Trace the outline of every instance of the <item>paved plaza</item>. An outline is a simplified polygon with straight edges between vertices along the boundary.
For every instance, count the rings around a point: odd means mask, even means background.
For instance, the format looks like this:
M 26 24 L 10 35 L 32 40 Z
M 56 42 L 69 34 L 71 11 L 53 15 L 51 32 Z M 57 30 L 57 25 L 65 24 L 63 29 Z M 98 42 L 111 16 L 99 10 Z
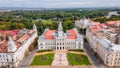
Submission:
M 91 65 L 91 66 L 82 65 L 80 66 L 32 66 L 28 68 L 93 68 L 95 67 Z M 107 68 L 105 67 L 98 67 L 101 68 Z
M 68 62 L 66 53 L 62 52 L 63 53 L 55 53 L 53 63 L 52 61 L 52 66 L 68 66 L 70 64 Z

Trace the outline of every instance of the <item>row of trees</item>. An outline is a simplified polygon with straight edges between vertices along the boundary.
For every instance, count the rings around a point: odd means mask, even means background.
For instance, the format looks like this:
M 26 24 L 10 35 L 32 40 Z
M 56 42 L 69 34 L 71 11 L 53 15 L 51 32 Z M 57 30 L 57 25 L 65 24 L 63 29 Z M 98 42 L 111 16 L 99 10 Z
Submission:
M 4 13 L 0 13 L 0 22 L 11 22 L 24 23 L 29 22 L 30 24 L 33 20 L 40 19 L 52 19 L 57 18 L 54 20 L 58 20 L 60 18 L 64 21 L 68 20 L 67 19 L 71 20 L 75 20 L 79 19 L 85 15 L 86 17 L 93 18 L 100 17 L 105 15 L 109 12 L 105 10 L 85 10 L 81 11 L 77 10 L 43 10 L 39 11 L 37 10 L 35 11 L 17 11 Z
M 103 17 L 95 18 L 94 21 L 97 21 L 101 23 L 106 23 L 104 22 L 109 21 L 120 20 L 120 16 L 116 16 L 114 15 L 109 18 Z
M 33 29 L 32 28 L 34 22 L 37 26 L 39 32 L 38 33 L 38 34 L 42 34 L 42 32 L 43 32 L 45 28 L 56 29 L 57 29 L 58 25 L 58 22 L 60 21 L 64 22 L 62 23 L 63 27 L 63 30 L 66 31 L 66 29 L 72 29 L 74 26 L 74 21 L 79 19 L 83 17 L 85 15 L 88 19 L 88 17 L 92 19 L 95 18 L 96 18 L 95 21 L 99 21 L 102 22 L 106 21 L 106 18 L 101 18 L 108 13 L 108 10 L 83 10 L 81 11 L 77 9 L 78 10 L 44 10 L 38 11 L 40 10 L 30 11 L 16 11 L 10 12 L 0 13 L 0 30 L 6 30 L 21 29 L 25 28 L 29 29 Z M 47 23 L 40 21 L 43 20 L 52 20 L 51 23 Z M 118 17 L 114 17 L 111 19 L 116 19 L 116 18 L 120 19 Z
M 15 23 L 10 22 L 4 23 L 5 22 L 1 23 L 0 24 L 0 30 L 7 30 L 20 29 L 27 28 L 28 29 L 32 29 L 33 23 L 35 23 L 37 27 L 39 36 L 41 34 L 42 34 L 45 28 L 56 29 L 58 28 L 59 21 L 53 21 L 50 23 L 45 24 L 45 23 L 38 21 L 39 22 L 27 23 L 19 23 L 13 22 Z M 64 21 L 62 24 L 63 26 L 63 30 L 66 31 L 66 29 L 70 29 L 74 28 L 74 24 L 73 21 L 69 20 L 68 21 Z
M 7 30 L 20 29 L 25 28 L 25 25 L 21 23 L 17 23 L 13 22 L 15 23 L 9 22 L 4 22 L 0 23 L 0 30 Z

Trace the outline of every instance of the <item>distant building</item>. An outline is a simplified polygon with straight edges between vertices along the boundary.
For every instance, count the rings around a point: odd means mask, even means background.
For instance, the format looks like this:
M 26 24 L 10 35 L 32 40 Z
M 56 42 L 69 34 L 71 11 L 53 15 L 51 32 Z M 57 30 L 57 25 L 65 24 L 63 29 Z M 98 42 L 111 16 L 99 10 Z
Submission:
M 28 49 L 30 45 L 35 39 L 37 36 L 37 29 L 35 25 L 35 23 L 32 30 L 25 29 L 21 30 L 1 30 L 0 33 L 0 67 L 4 66 L 8 67 L 6 68 L 16 67 L 21 63 L 25 56 L 25 52 L 29 50 Z
M 90 22 L 88 19 L 87 20 L 85 16 L 80 20 L 75 21 L 75 26 L 79 28 L 83 28 L 81 29 L 87 28 L 90 23 Z
M 120 14 L 117 13 L 117 11 L 111 11 L 113 12 L 109 12 L 107 16 L 104 17 L 109 18 L 114 15 L 119 16 Z
M 107 23 L 101 24 L 94 24 L 94 26 L 91 22 L 92 26 L 92 27 L 88 29 L 87 28 L 86 34 L 86 38 L 88 41 L 90 45 L 90 46 L 93 50 L 95 54 L 99 55 L 102 60 L 103 60 L 104 64 L 108 65 L 109 66 L 120 66 L 120 34 L 114 31 L 115 28 L 116 30 L 115 26 L 114 28 L 110 25 L 114 24 L 112 25 L 116 25 L 117 24 L 116 22 L 120 23 L 119 21 L 114 21 L 110 22 L 108 21 Z M 111 24 L 107 24 L 108 22 L 111 23 L 113 24 Z
M 83 49 L 83 39 L 82 35 L 81 35 L 78 33 L 76 28 L 70 29 L 72 30 L 67 30 L 65 34 L 62 30 L 62 25 L 60 21 L 58 28 L 58 31 L 54 30 L 45 29 L 44 33 L 40 36 L 39 35 L 38 44 L 38 49 L 41 50 L 51 49 L 54 50 L 62 50 L 77 49 Z

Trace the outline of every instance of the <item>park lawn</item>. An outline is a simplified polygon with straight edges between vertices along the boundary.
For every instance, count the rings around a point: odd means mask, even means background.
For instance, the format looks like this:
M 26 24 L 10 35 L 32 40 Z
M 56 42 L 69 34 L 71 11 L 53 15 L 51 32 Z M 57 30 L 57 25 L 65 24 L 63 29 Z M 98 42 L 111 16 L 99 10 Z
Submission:
M 87 56 L 80 54 L 76 54 L 68 53 L 67 55 L 68 61 L 70 65 L 90 65 L 90 63 L 87 57 Z
M 50 19 L 48 20 L 43 20 L 41 21 L 45 24 L 52 24 L 54 22 Z
M 33 60 L 31 65 L 51 65 L 52 62 L 54 57 L 54 54 L 44 54 L 46 55 L 41 55 L 35 56 Z

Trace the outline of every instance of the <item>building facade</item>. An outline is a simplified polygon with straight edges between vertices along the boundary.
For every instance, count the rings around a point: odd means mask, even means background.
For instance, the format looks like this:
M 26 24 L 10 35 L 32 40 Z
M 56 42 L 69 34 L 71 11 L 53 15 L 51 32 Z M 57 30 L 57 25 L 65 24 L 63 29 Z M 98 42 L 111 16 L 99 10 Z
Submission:
M 9 68 L 13 67 L 17 67 L 22 61 L 25 56 L 25 53 L 28 49 L 30 45 L 35 39 L 38 35 L 37 34 L 37 29 L 35 25 L 35 23 L 32 30 L 22 29 L 24 30 L 17 30 L 17 32 L 9 31 L 0 31 L 1 35 L 0 33 L 0 40 L 1 38 L 0 43 L 0 67 L 5 66 L 6 67 L 7 66 Z M 1 37 L 4 37 L 8 32 L 9 36 L 8 39 L 4 39 Z
M 51 49 L 54 50 L 62 50 L 77 49 L 83 49 L 83 39 L 82 35 L 79 34 L 76 28 L 70 29 L 72 30 L 67 30 L 65 34 L 62 30 L 62 25 L 60 21 L 58 28 L 58 31 L 54 30 L 45 29 L 44 33 L 40 36 L 39 35 L 38 44 L 38 49 L 41 50 Z
M 88 41 L 90 45 L 90 46 L 93 50 L 95 54 L 99 55 L 99 57 L 103 60 L 104 64 L 108 65 L 109 66 L 120 66 L 120 46 L 119 42 L 120 34 L 115 32 L 114 29 L 116 28 L 110 28 L 112 27 L 108 25 L 104 25 L 107 23 L 103 24 L 100 24 L 92 25 L 92 27 L 88 29 L 87 28 L 86 34 L 86 38 Z M 116 23 L 112 24 L 115 25 L 115 24 Z
M 75 21 L 75 25 L 76 27 L 84 29 L 88 27 L 90 22 L 90 20 L 88 19 L 86 19 L 85 15 L 82 19 Z

